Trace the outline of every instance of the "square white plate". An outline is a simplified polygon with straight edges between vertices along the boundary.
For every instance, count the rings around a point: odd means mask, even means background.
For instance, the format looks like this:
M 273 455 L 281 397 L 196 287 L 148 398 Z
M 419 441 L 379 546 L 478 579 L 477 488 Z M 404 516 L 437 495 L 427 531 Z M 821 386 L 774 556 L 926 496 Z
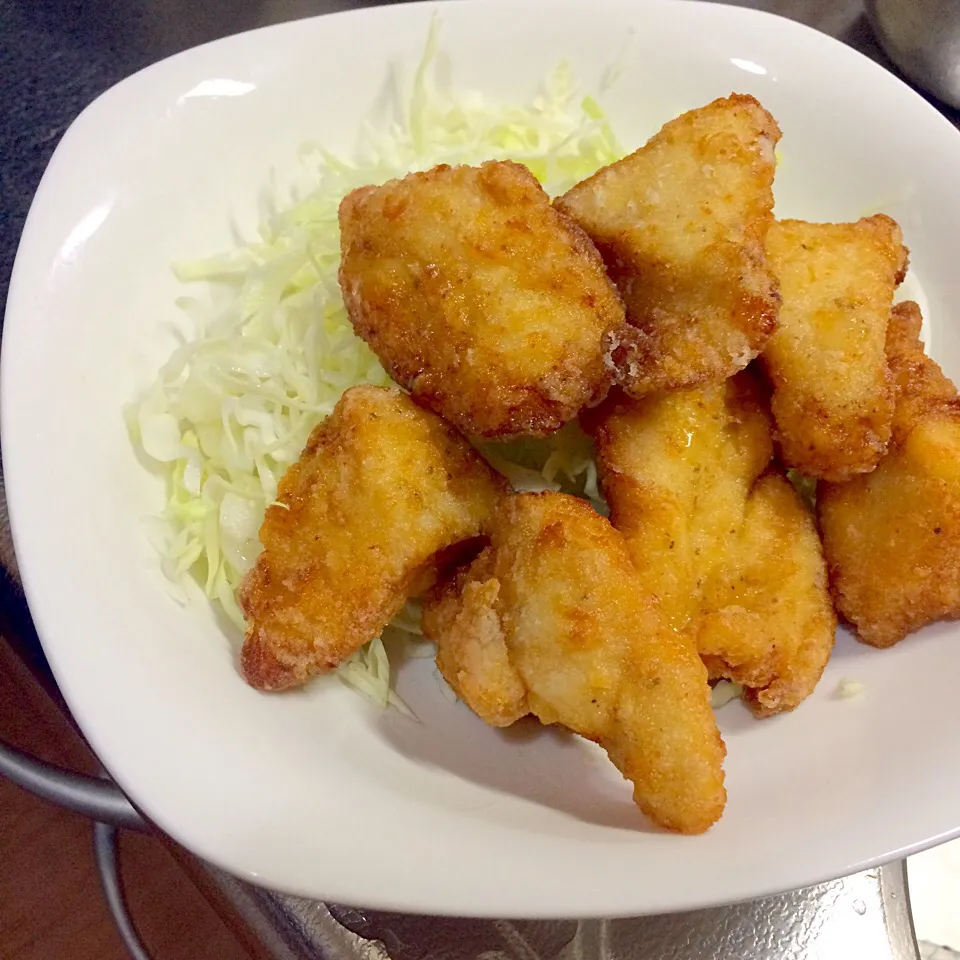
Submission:
M 843 636 L 817 693 L 793 715 L 757 722 L 737 703 L 719 713 L 728 748 L 726 814 L 706 836 L 690 838 L 653 832 L 632 805 L 628 786 L 596 749 L 569 736 L 498 733 L 441 695 L 428 660 L 404 668 L 400 690 L 422 722 L 375 710 L 330 678 L 283 697 L 258 694 L 239 679 L 233 648 L 210 612 L 171 601 L 139 520 L 162 504 L 156 481 L 136 462 L 120 409 L 151 377 L 171 347 L 163 327 L 179 291 L 168 264 L 229 245 L 231 216 L 249 219 L 272 168 L 288 169 L 306 138 L 348 150 L 393 64 L 415 64 L 435 8 L 459 88 L 524 99 L 559 59 L 567 57 L 588 90 L 627 45 L 620 81 L 602 98 L 622 142 L 632 149 L 675 114 L 736 90 L 758 96 L 785 131 L 776 189 L 779 215 L 844 221 L 881 208 L 900 221 L 913 257 L 906 294 L 922 297 L 933 354 L 955 378 L 960 372 L 960 189 L 960 135 L 928 105 L 886 71 L 834 40 L 784 19 L 712 3 L 621 0 L 466 0 L 371 9 L 263 29 L 201 47 L 150 67 L 107 92 L 77 119 L 56 151 L 31 209 L 10 288 L 2 355 L 2 438 L 7 491 L 24 585 L 46 651 L 74 715 L 111 773 L 146 814 L 188 848 L 242 877 L 304 895 L 395 910 L 497 916 L 621 915 L 689 908 L 765 894 L 845 874 L 960 833 L 960 628 L 936 625 L 887 652 L 868 649 Z M 854 701 L 833 696 L 840 678 L 858 679 L 866 692 Z

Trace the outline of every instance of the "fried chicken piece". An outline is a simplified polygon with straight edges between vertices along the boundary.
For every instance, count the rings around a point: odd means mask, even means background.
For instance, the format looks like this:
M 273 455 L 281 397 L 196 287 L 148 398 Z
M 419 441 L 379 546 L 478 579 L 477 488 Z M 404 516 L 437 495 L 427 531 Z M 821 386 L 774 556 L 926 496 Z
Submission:
M 949 402 L 957 398 L 957 389 L 934 360 L 926 356 L 920 337 L 923 317 L 916 302 L 906 301 L 893 306 L 886 338 L 886 354 L 895 396 L 895 405 L 892 428 L 891 445 L 895 447 L 902 445 L 912 428 L 931 411 L 950 407 Z
M 766 262 L 765 241 L 772 217 L 775 147 L 781 133 L 774 119 L 753 97 L 735 94 L 671 120 L 643 147 L 572 188 L 554 204 L 580 224 L 597 245 L 623 297 L 631 329 L 607 337 L 620 384 L 636 398 L 659 390 L 689 387 L 727 378 L 742 368 L 761 351 L 775 328 L 779 302 L 776 283 Z
M 602 746 L 623 775 L 634 784 L 634 801 L 656 824 L 684 833 L 702 833 L 720 817 L 725 803 L 722 766 L 725 750 L 710 707 L 706 670 L 691 645 L 664 624 L 651 597 L 640 580 L 620 535 L 584 501 L 560 493 L 520 494 L 503 500 L 493 523 L 491 546 L 454 582 L 446 586 L 424 607 L 423 633 L 438 644 L 438 666 L 460 696 L 487 722 L 502 727 L 530 711 L 546 724 L 559 723 Z
M 468 566 L 463 567 L 445 583 L 439 586 L 423 608 L 422 627 L 425 636 L 437 644 L 436 660 L 439 671 L 460 699 L 488 724 L 495 727 L 509 726 L 531 712 L 526 685 L 513 664 L 504 633 L 502 615 L 497 606 L 502 587 L 496 577 L 495 553 L 489 546 Z
M 762 362 L 773 385 L 772 405 L 783 462 L 808 476 L 837 481 L 872 470 L 883 456 L 890 436 L 893 402 L 885 355 L 885 338 L 894 290 L 903 278 L 908 261 L 899 226 L 887 216 L 878 215 L 849 224 L 818 224 L 792 220 L 778 222 L 768 231 L 767 254 L 779 281 L 782 298 L 779 327 L 764 351 Z
M 821 484 L 818 494 L 819 520 L 836 606 L 866 644 L 888 648 L 927 623 L 960 616 L 960 404 L 956 390 L 935 362 L 925 356 L 919 337 L 921 318 L 917 304 L 903 303 L 893 309 L 886 344 L 896 397 L 892 449 L 871 474 L 856 477 L 844 484 Z
M 368 342 L 391 376 L 425 406 L 441 414 L 470 437 L 547 436 L 606 395 L 614 374 L 602 356 L 602 338 L 615 335 L 625 323 L 622 306 L 594 246 L 579 228 L 554 208 L 533 175 L 520 164 L 495 160 L 478 167 L 444 165 L 394 181 L 353 191 L 340 204 L 342 259 L 340 281 L 346 307 L 357 334 Z
M 721 570 L 706 583 L 700 612 L 689 629 L 712 678 L 727 678 L 745 686 L 743 699 L 758 718 L 794 709 L 813 692 L 823 673 L 834 644 L 836 617 L 830 595 L 823 552 L 812 514 L 803 505 L 789 481 L 780 473 L 772 470 L 761 477 L 750 492 L 739 534 L 730 538 Z
M 820 522 L 837 608 L 854 626 L 861 639 L 875 647 L 889 647 L 929 622 L 960 616 L 960 409 L 931 413 L 911 431 L 902 445 L 883 460 L 876 470 L 840 485 L 826 484 L 818 494 Z
M 657 394 L 639 401 L 616 394 L 582 422 L 595 441 L 600 484 L 610 508 L 610 520 L 624 536 L 643 581 L 651 588 L 672 627 L 683 629 L 700 608 L 705 583 L 725 561 L 724 537 L 737 535 L 751 487 L 770 462 L 773 452 L 770 427 L 759 385 L 748 372 L 701 389 Z
M 431 587 L 440 568 L 456 559 L 457 550 L 482 533 L 506 485 L 477 452 L 441 418 L 420 408 L 398 389 L 357 385 L 344 393 L 331 415 L 314 429 L 300 458 L 281 479 L 277 496 L 280 505 L 269 506 L 259 534 L 264 550 L 238 589 L 238 600 L 248 623 L 240 662 L 247 682 L 261 690 L 279 690 L 301 685 L 312 676 L 335 669 L 388 624 L 407 599 Z
M 772 459 L 771 423 L 761 388 L 749 370 L 727 381 L 694 390 L 655 395 L 639 401 L 613 396 L 587 419 L 586 426 L 595 438 L 600 479 L 614 526 L 623 533 L 643 583 L 652 590 L 673 627 L 692 639 L 713 677 L 733 679 L 747 687 L 744 698 L 758 717 L 795 708 L 815 687 L 832 652 L 835 624 L 821 548 L 810 515 Z

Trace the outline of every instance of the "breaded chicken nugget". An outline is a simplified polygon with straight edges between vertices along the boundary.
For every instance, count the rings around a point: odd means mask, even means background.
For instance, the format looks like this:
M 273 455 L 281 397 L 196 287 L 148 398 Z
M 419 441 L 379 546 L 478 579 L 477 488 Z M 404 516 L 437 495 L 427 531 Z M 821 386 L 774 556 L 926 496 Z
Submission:
M 656 394 L 639 401 L 616 394 L 582 422 L 594 439 L 601 488 L 610 507 L 610 520 L 623 535 L 641 576 L 657 598 L 672 627 L 683 629 L 700 609 L 705 583 L 725 564 L 727 538 L 735 537 L 742 523 L 747 498 L 757 478 L 767 468 L 773 453 L 770 424 L 759 385 L 750 373 L 742 373 L 727 381 L 693 390 Z
M 894 290 L 903 278 L 908 258 L 898 225 L 887 216 L 878 215 L 848 224 L 818 224 L 792 220 L 777 222 L 767 237 L 767 254 L 779 281 L 782 298 L 779 327 L 761 359 L 774 388 L 772 403 L 783 461 L 808 476 L 836 481 L 873 469 L 883 455 L 890 437 L 893 403 L 885 355 L 885 338 Z
M 766 263 L 765 240 L 772 217 L 775 146 L 781 135 L 775 120 L 753 97 L 735 94 L 686 113 L 665 125 L 644 147 L 572 188 L 554 204 L 578 222 L 597 245 L 622 295 L 631 327 L 625 335 L 608 335 L 608 343 L 622 386 L 637 398 L 658 390 L 688 387 L 724 379 L 747 365 L 762 349 L 775 327 L 779 301 L 776 284 Z
M 596 440 L 599 475 L 614 526 L 623 533 L 643 583 L 654 592 L 672 625 L 692 639 L 714 678 L 730 678 L 746 686 L 744 699 L 758 717 L 793 708 L 815 689 L 832 650 L 835 626 L 821 547 L 810 515 L 785 477 L 772 464 L 771 422 L 760 386 L 748 370 L 725 382 L 690 391 L 659 394 L 639 401 L 614 396 L 590 415 L 585 424 Z
M 473 448 L 439 417 L 418 407 L 399 389 L 359 386 L 345 392 L 331 415 L 314 429 L 299 461 L 281 479 L 276 504 L 268 508 L 259 534 L 264 549 L 237 593 L 247 623 L 241 663 L 247 682 L 260 689 L 278 690 L 300 685 L 313 676 L 336 668 L 369 640 L 376 638 L 409 597 L 428 589 L 435 580 L 441 551 L 448 562 L 450 550 L 481 534 L 505 485 Z
M 620 534 L 585 502 L 560 493 L 520 494 L 504 500 L 493 522 L 492 544 L 455 583 L 442 590 L 424 609 L 424 634 L 438 644 L 438 666 L 470 707 L 491 724 L 503 726 L 529 711 L 546 723 L 559 723 L 600 744 L 634 788 L 634 801 L 659 825 L 684 833 L 702 833 L 720 817 L 725 803 L 722 766 L 725 750 L 710 707 L 706 671 L 691 645 L 663 624 L 650 595 L 638 577 Z
M 495 554 L 489 546 L 468 566 L 463 567 L 453 576 L 437 588 L 423 609 L 422 628 L 425 636 L 437 644 L 436 662 L 441 673 L 460 699 L 467 703 L 478 716 L 491 726 L 505 728 L 531 712 L 525 684 L 512 662 L 497 604 L 501 589 L 495 574 Z
M 894 447 L 901 445 L 911 430 L 932 410 L 951 406 L 948 402 L 957 398 L 957 389 L 934 360 L 926 356 L 920 337 L 923 317 L 916 302 L 906 301 L 893 306 L 886 338 L 886 353 L 895 396 L 895 404 L 891 442 Z
M 862 640 L 876 647 L 889 647 L 929 622 L 960 615 L 960 410 L 932 413 L 912 430 L 903 444 L 887 456 L 873 472 L 839 485 L 825 484 L 818 494 L 820 525 L 838 611 L 853 624 Z
M 723 568 L 705 584 L 701 610 L 688 629 L 712 677 L 730 679 L 745 686 L 743 698 L 756 716 L 765 717 L 794 708 L 811 694 L 820 680 L 833 647 L 837 621 L 829 591 L 823 552 L 812 514 L 805 508 L 788 480 L 779 472 L 764 473 L 751 490 L 739 534 L 729 538 Z
M 935 620 L 960 617 L 960 406 L 955 389 L 932 360 L 925 357 L 919 340 L 920 316 L 916 304 L 901 304 L 893 310 L 887 341 L 897 398 L 892 449 L 873 472 L 842 484 L 821 484 L 818 490 L 819 519 L 836 605 L 866 643 L 879 647 L 891 646 L 913 631 Z
M 606 395 L 613 376 L 602 355 L 602 338 L 615 335 L 624 323 L 623 309 L 594 246 L 578 227 L 554 209 L 534 176 L 520 164 L 497 161 L 477 167 L 444 165 L 375 187 L 366 187 L 349 193 L 340 206 L 342 259 L 340 281 L 346 307 L 357 334 L 368 342 L 392 377 L 421 403 L 445 417 L 467 435 L 486 438 L 549 434 Z

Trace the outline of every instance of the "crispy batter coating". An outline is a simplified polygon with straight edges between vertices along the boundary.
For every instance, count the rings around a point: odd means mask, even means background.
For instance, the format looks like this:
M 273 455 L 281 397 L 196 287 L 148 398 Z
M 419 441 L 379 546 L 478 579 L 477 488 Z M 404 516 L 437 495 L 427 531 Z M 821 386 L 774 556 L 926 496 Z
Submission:
M 340 206 L 342 259 L 340 281 L 346 307 L 357 334 L 368 342 L 392 377 L 424 405 L 441 414 L 468 436 L 492 437 L 549 434 L 606 395 L 613 375 L 602 354 L 603 337 L 616 335 L 624 323 L 623 309 L 594 246 L 579 228 L 555 209 L 533 175 L 520 164 L 496 161 L 477 167 L 444 165 L 375 187 L 365 187 L 349 193 Z
M 906 301 L 893 306 L 886 338 L 886 353 L 896 399 L 894 413 L 891 446 L 900 446 L 914 426 L 933 410 L 951 406 L 948 402 L 957 398 L 957 389 L 934 360 L 926 356 L 920 337 L 923 319 L 919 306 L 914 301 Z
M 821 677 L 833 648 L 837 620 L 829 592 L 823 552 L 813 517 L 800 500 L 788 480 L 777 471 L 765 473 L 751 489 L 740 531 L 728 544 L 722 571 L 706 584 L 700 615 L 691 626 L 691 633 L 712 677 L 724 677 L 744 685 L 744 699 L 756 716 L 762 717 L 793 709 L 813 692 Z
M 583 423 L 594 438 L 600 482 L 610 509 L 610 520 L 624 536 L 642 579 L 652 589 L 671 625 L 682 630 L 700 609 L 705 584 L 725 562 L 724 538 L 737 534 L 750 490 L 771 459 L 773 452 L 769 421 L 758 384 L 748 372 L 727 381 L 694 390 L 656 394 L 640 401 L 614 394 Z
M 900 447 L 888 455 L 873 472 L 840 485 L 826 484 L 818 494 L 820 523 L 838 611 L 854 625 L 861 639 L 875 647 L 889 647 L 927 623 L 960 615 L 960 411 L 932 413 L 918 424 Z
M 878 215 L 848 224 L 818 224 L 792 220 L 777 222 L 769 231 L 766 245 L 770 263 L 779 279 L 782 301 L 779 329 L 769 343 L 761 359 L 774 388 L 772 403 L 783 461 L 808 476 L 836 481 L 873 469 L 883 455 L 890 437 L 893 402 L 885 356 L 885 338 L 894 290 L 903 278 L 908 258 L 899 227 L 888 216 Z
M 247 623 L 241 666 L 249 684 L 268 691 L 301 685 L 312 676 L 335 669 L 365 643 L 379 635 L 408 598 L 432 586 L 439 567 L 456 559 L 456 548 L 482 533 L 505 485 L 471 446 L 439 417 L 418 407 L 398 389 L 357 385 L 343 395 L 331 415 L 314 429 L 300 459 L 280 480 L 276 505 L 268 507 L 259 535 L 264 549 L 237 591 Z
M 459 697 L 484 721 L 494 727 L 506 727 L 531 712 L 525 683 L 513 664 L 505 635 L 501 609 L 497 609 L 502 586 L 496 576 L 496 555 L 489 546 L 468 566 L 463 567 L 452 577 L 438 587 L 423 609 L 422 627 L 425 636 L 437 644 L 436 662 L 441 673 Z
M 821 484 L 818 494 L 819 520 L 837 609 L 853 624 L 862 640 L 876 647 L 890 647 L 911 632 L 935 620 L 960 617 L 960 402 L 955 389 L 933 360 L 926 358 L 919 337 L 921 320 L 918 306 L 909 302 L 893 308 L 887 340 L 891 371 L 897 398 L 892 449 L 873 472 L 842 484 Z
M 600 744 L 634 788 L 634 801 L 659 825 L 684 833 L 702 833 L 720 817 L 725 803 L 722 766 L 725 750 L 710 707 L 706 671 L 692 646 L 665 625 L 633 566 L 623 540 L 608 521 L 582 501 L 561 493 L 521 494 L 504 500 L 494 519 L 491 545 L 457 581 L 442 588 L 424 610 L 423 632 L 438 644 L 438 666 L 460 695 L 487 723 L 506 725 L 529 711 L 546 723 L 559 723 Z
M 623 297 L 631 329 L 607 340 L 622 386 L 637 398 L 658 390 L 689 387 L 729 377 L 759 353 L 775 329 L 779 302 L 776 283 L 766 263 L 765 240 L 772 217 L 775 146 L 781 135 L 775 120 L 753 97 L 735 94 L 672 119 L 642 148 L 577 185 L 556 201 L 556 206 L 577 221 L 597 245 Z
M 639 401 L 613 396 L 587 419 L 587 428 L 595 436 L 600 477 L 614 526 L 623 533 L 643 582 L 653 591 L 672 625 L 692 639 L 714 678 L 726 677 L 745 685 L 744 699 L 758 717 L 794 708 L 815 688 L 832 650 L 836 622 L 828 591 L 823 555 L 811 516 L 779 469 L 772 465 L 771 422 L 760 386 L 748 370 L 725 382 L 694 390 L 655 395 Z

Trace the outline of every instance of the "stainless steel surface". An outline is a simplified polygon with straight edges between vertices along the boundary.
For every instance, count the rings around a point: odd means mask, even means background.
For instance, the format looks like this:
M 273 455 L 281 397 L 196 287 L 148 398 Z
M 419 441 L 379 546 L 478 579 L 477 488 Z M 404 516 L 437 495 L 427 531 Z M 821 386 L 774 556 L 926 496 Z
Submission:
M 0 742 L 0 774 L 16 784 L 42 798 L 95 820 L 116 826 L 134 829 L 146 829 L 145 821 L 113 782 L 67 771 L 27 756 Z
M 133 960 L 151 960 L 136 931 L 126 904 L 120 872 L 116 830 L 113 826 L 103 823 L 95 823 L 93 831 L 94 855 L 106 902 L 116 928 Z
M 264 940 L 280 960 L 319 958 L 326 960 L 695 960 L 919 960 L 909 914 L 904 863 L 899 863 L 801 891 L 738 905 L 689 913 L 619 920 L 539 922 L 478 921 L 416 917 L 343 908 L 255 890 L 215 871 L 225 892 L 247 916 L 269 917 L 270 934 Z
M 358 935 L 336 921 L 325 903 L 294 897 L 280 896 L 241 881 L 218 869 L 209 866 L 208 871 L 222 893 L 237 911 L 263 946 L 277 960 L 391 960 L 380 941 Z M 442 922 L 422 918 L 425 925 Z
M 867 11 L 882 46 L 889 56 L 910 78 L 940 99 L 956 108 L 960 108 L 960 0 L 866 0 Z

